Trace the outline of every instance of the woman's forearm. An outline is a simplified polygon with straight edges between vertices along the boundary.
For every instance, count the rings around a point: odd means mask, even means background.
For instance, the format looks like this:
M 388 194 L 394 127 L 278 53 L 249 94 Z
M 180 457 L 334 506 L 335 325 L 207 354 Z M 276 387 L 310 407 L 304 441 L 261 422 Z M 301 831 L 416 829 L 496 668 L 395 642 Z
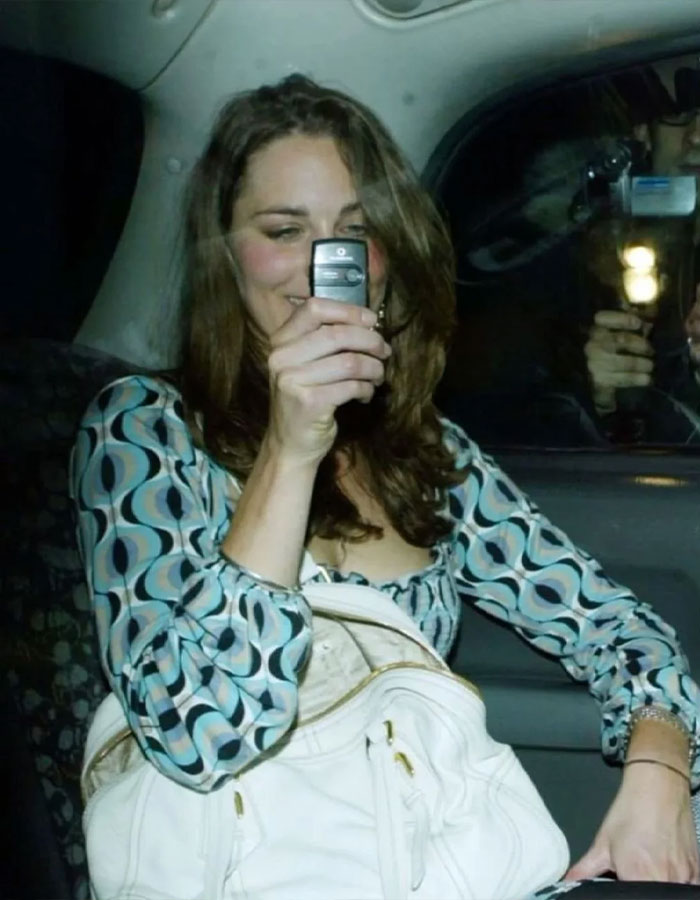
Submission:
M 312 493 L 318 466 L 305 460 L 297 461 L 285 455 L 267 438 L 262 441 L 260 452 L 238 502 L 231 525 L 221 547 L 226 556 L 265 579 L 289 587 L 296 585 L 303 551 Z

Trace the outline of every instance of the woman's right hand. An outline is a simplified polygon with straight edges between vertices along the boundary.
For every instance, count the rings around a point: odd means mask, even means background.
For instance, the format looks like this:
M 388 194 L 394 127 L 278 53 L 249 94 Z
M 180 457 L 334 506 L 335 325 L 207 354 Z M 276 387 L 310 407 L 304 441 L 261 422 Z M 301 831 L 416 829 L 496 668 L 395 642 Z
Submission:
M 270 336 L 271 350 L 268 360 L 270 384 L 270 416 L 267 437 L 277 451 L 298 461 L 318 463 L 328 452 L 336 436 L 335 409 L 353 399 L 367 403 L 384 379 L 384 365 L 392 350 L 378 332 L 372 329 L 378 319 L 371 309 L 312 296 L 296 309 L 285 323 Z
M 596 407 L 599 413 L 611 412 L 616 408 L 615 392 L 618 388 L 650 385 L 654 351 L 648 339 L 650 324 L 633 313 L 620 310 L 602 310 L 596 313 L 584 350 Z

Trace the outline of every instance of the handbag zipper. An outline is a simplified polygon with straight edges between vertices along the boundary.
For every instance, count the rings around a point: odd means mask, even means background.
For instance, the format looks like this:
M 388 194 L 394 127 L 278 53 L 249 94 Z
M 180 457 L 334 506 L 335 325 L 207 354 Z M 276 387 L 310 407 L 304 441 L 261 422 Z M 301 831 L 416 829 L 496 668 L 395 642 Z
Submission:
M 434 655 L 444 668 L 436 669 L 422 663 L 408 662 L 404 661 L 386 664 L 375 669 L 350 690 L 324 710 L 296 723 L 294 730 L 317 721 L 338 709 L 353 698 L 379 675 L 395 669 L 402 668 L 435 672 L 456 682 L 467 688 L 477 699 L 482 699 L 481 691 L 474 683 L 450 670 L 436 654 Z M 432 652 L 408 632 L 393 625 L 378 624 L 376 620 L 350 614 L 339 615 L 338 613 L 312 608 L 313 613 L 323 618 L 338 621 L 346 621 L 378 627 L 382 627 L 400 634 L 428 652 Z M 131 728 L 126 726 L 105 742 L 87 766 L 81 782 L 87 782 L 95 767 L 124 740 L 132 734 Z M 239 774 L 257 763 L 257 758 L 239 770 Z M 84 804 L 88 797 L 86 788 L 80 785 Z
M 129 737 L 133 735 L 132 731 L 127 724 L 103 743 L 99 749 L 92 757 L 85 770 L 81 779 L 81 796 L 84 806 L 95 791 L 88 792 L 88 784 L 95 767 L 101 763 L 116 747 Z
M 365 677 L 349 691 L 332 703 L 329 707 L 302 720 L 298 720 L 295 730 L 315 722 L 337 710 L 352 699 L 379 676 L 387 672 L 403 668 L 434 673 L 450 679 L 465 687 L 478 699 L 482 699 L 481 693 L 477 687 L 466 679 L 448 670 L 438 670 L 422 663 L 402 661 L 402 662 L 389 663 L 375 669 Z M 248 765 L 254 765 L 254 760 Z

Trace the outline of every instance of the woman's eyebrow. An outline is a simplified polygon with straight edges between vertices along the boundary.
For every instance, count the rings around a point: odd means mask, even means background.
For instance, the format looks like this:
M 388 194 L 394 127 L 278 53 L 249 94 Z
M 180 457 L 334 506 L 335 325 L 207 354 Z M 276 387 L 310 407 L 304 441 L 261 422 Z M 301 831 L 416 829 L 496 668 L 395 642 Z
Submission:
M 304 217 L 309 215 L 308 210 L 302 207 L 278 207 L 269 207 L 254 213 L 254 217 L 269 215 L 284 215 L 298 217 Z
M 257 217 L 269 215 L 284 215 L 292 217 L 308 217 L 309 213 L 308 209 L 303 207 L 273 206 L 256 211 L 253 215 Z M 344 216 L 361 210 L 361 205 L 359 201 L 354 201 L 343 206 L 340 211 L 339 218 Z

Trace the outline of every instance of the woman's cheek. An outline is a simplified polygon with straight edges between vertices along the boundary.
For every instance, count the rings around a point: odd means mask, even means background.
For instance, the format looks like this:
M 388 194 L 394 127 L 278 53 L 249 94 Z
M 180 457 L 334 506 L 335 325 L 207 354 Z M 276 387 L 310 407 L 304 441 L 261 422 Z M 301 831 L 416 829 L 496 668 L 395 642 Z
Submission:
M 302 247 L 284 245 L 267 240 L 242 239 L 234 242 L 234 257 L 239 287 L 245 306 L 264 333 L 269 336 L 283 325 L 293 310 L 288 299 L 289 294 L 304 295 L 308 289 L 308 264 Z
M 298 266 L 298 252 L 282 249 L 271 241 L 264 242 L 253 240 L 241 240 L 235 247 L 240 276 L 248 289 L 254 286 L 263 287 L 273 287 L 282 283 L 292 276 Z
M 368 243 L 368 261 L 370 288 L 370 297 L 371 305 L 376 308 L 381 302 L 384 296 L 386 285 L 386 259 L 384 251 L 371 239 Z

